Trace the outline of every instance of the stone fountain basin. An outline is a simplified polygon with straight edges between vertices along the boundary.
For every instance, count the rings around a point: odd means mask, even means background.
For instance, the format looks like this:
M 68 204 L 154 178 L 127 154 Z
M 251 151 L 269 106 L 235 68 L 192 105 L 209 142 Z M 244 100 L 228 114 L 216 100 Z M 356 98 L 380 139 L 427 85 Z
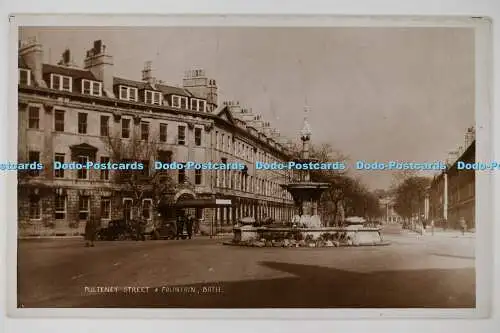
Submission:
M 290 235 L 298 236 L 302 239 L 306 239 L 310 242 L 318 243 L 319 240 L 329 235 L 342 235 L 343 242 L 340 246 L 362 246 L 387 245 L 387 242 L 384 242 L 381 232 L 381 228 L 367 227 L 357 224 L 344 227 L 331 227 L 309 228 L 291 228 L 287 227 L 279 228 L 275 227 L 271 228 L 250 226 L 251 225 L 238 226 L 233 228 L 234 237 L 230 245 L 247 244 L 256 241 L 266 240 L 273 242 L 283 239 Z

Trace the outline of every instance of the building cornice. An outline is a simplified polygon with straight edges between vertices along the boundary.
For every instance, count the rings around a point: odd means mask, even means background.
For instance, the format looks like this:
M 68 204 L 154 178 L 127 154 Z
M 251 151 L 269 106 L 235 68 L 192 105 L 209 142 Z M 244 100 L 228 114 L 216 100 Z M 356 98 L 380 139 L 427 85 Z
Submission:
M 57 91 L 48 88 L 29 86 L 19 86 L 18 90 L 19 94 L 19 104 L 32 102 L 46 105 L 75 108 L 94 111 L 107 112 L 111 113 L 117 118 L 124 116 L 130 116 L 135 117 L 139 112 L 141 116 L 156 119 L 162 119 L 174 121 L 179 121 L 180 116 L 189 119 L 193 124 L 202 125 L 206 128 L 210 128 L 212 123 L 224 127 L 233 133 L 239 134 L 240 139 L 251 140 L 254 145 L 258 145 L 263 149 L 272 152 L 286 161 L 292 157 L 288 153 L 273 146 L 268 142 L 267 137 L 262 140 L 259 135 L 255 136 L 249 131 L 229 122 L 217 115 L 212 113 L 205 113 L 197 111 L 183 110 L 163 105 L 153 105 L 137 102 L 126 101 L 103 96 L 90 96 L 79 94 L 73 92 Z
M 50 108 L 58 107 L 67 108 L 76 108 L 86 110 L 101 112 L 107 112 L 113 114 L 118 121 L 122 116 L 126 116 L 147 118 L 167 120 L 175 121 L 179 121 L 179 119 L 186 120 L 186 115 L 179 115 L 163 113 L 155 113 L 148 110 L 141 110 L 133 109 L 135 110 L 121 108 L 118 106 L 106 106 L 89 103 L 83 103 L 74 101 L 70 101 L 62 99 L 57 99 L 36 95 L 20 93 L 18 98 L 19 104 L 26 105 L 29 103 L 37 103 L 46 106 L 50 105 Z M 201 119 L 198 117 L 187 118 L 196 125 L 210 126 L 214 122 L 209 119 Z

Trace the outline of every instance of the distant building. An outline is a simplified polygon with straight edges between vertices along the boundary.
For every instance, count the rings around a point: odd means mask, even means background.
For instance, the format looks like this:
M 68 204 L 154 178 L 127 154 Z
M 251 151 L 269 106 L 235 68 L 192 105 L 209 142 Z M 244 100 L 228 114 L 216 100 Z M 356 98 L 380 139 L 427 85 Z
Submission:
M 103 223 L 116 218 L 128 218 L 131 214 L 131 194 L 124 191 L 122 186 L 112 181 L 114 171 L 92 170 L 53 170 L 53 162 L 108 162 L 111 158 L 104 139 L 112 135 L 124 142 L 135 140 L 147 141 L 155 135 L 160 147 L 149 160 L 144 160 L 145 174 L 151 174 L 153 159 L 165 162 L 178 161 L 244 163 L 244 170 L 209 171 L 205 170 L 172 170 L 170 174 L 176 183 L 175 201 L 181 198 L 231 198 L 235 207 L 197 210 L 196 215 L 207 223 L 213 221 L 222 226 L 230 226 L 243 216 L 252 216 L 259 219 L 265 216 L 281 220 L 291 218 L 293 203 L 291 196 L 278 186 L 288 178 L 284 171 L 262 172 L 255 170 L 255 161 L 274 162 L 288 161 L 290 157 L 285 140 L 259 116 L 239 107 L 239 103 L 231 102 L 219 105 L 216 81 L 206 76 L 202 69 L 187 71 L 182 87 L 167 84 L 153 77 L 151 62 L 146 63 L 140 81 L 123 78 L 115 75 L 113 60 L 102 41 L 96 41 L 86 55 L 83 69 L 72 64 L 70 50 L 66 51 L 58 65 L 43 63 L 43 46 L 33 39 L 20 43 L 18 62 L 19 73 L 18 92 L 18 160 L 26 162 L 42 162 L 45 169 L 20 176 L 18 188 L 18 219 L 20 235 L 61 235 L 82 233 L 86 220 L 97 216 Z M 157 218 L 152 197 L 142 198 L 142 218 L 153 222 Z
M 379 200 L 381 209 L 383 213 L 383 218 L 386 224 L 387 223 L 400 223 L 402 222 L 402 218 L 396 213 L 394 206 L 394 197 L 390 196 L 385 196 L 387 197 L 384 197 Z

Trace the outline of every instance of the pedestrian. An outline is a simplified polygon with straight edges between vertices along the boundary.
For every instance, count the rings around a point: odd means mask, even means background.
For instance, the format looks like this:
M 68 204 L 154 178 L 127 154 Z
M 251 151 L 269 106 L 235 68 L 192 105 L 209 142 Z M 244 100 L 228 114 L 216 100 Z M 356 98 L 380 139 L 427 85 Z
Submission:
M 193 233 L 196 235 L 200 233 L 200 225 L 202 224 L 203 218 L 198 218 L 196 219 L 195 220 L 195 224 L 193 228 L 194 228 Z
M 193 215 L 189 215 L 186 221 L 186 227 L 189 239 L 192 239 L 193 227 L 194 223 L 194 219 Z
M 462 235 L 466 235 L 465 234 L 467 228 L 467 225 L 464 217 L 460 217 L 460 225 L 462 233 Z
M 185 221 L 184 213 L 180 213 L 177 215 L 176 226 L 176 238 L 177 240 L 182 237 Z
M 431 231 L 432 235 L 434 235 L 435 227 L 435 223 L 433 218 L 431 221 Z
M 86 242 L 85 246 L 88 247 L 94 247 L 94 244 L 95 240 L 98 230 L 98 222 L 99 222 L 96 218 L 92 217 L 93 218 L 89 218 L 85 226 L 85 238 Z
M 137 220 L 135 224 L 136 238 L 137 241 L 141 240 L 144 241 L 145 239 L 145 227 L 146 221 L 144 220 Z

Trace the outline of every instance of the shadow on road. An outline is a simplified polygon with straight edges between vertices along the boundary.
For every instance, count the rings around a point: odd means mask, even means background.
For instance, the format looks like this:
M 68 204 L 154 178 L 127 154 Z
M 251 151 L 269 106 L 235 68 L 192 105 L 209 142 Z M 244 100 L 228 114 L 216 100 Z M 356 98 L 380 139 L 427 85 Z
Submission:
M 449 254 L 435 253 L 428 253 L 431 255 L 442 257 L 448 257 L 453 258 L 464 259 L 475 260 L 475 256 L 469 256 L 453 255 Z
M 276 270 L 289 273 L 294 276 L 284 278 L 230 282 L 220 282 L 174 286 L 169 286 L 170 291 L 166 292 L 164 286 L 158 286 L 158 293 L 151 287 L 148 293 L 131 295 L 122 293 L 106 294 L 68 295 L 64 303 L 54 304 L 24 304 L 24 307 L 78 307 L 107 308 L 111 307 L 134 308 L 255 308 L 434 308 L 475 308 L 475 269 L 436 269 L 374 272 L 368 274 L 310 265 L 303 265 L 281 262 L 259 262 L 263 266 Z M 208 287 L 218 286 L 220 290 L 206 292 Z

